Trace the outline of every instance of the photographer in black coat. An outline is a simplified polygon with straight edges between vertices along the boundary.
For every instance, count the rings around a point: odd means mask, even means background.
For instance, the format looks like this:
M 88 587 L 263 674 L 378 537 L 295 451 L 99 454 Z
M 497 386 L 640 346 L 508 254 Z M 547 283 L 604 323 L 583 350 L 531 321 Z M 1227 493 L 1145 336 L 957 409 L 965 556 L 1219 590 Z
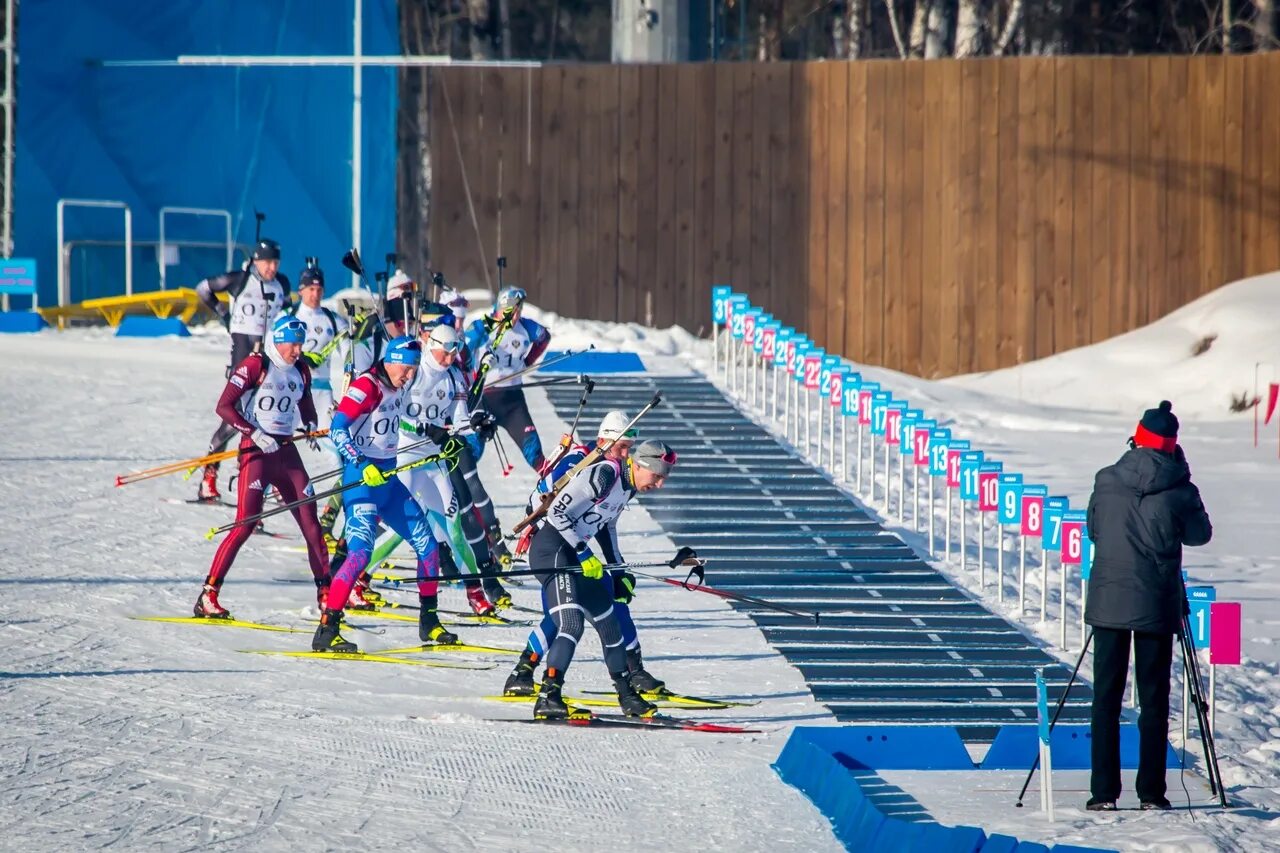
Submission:
M 1119 722 L 1133 639 L 1139 702 L 1140 751 L 1136 788 L 1143 809 L 1169 809 L 1165 779 L 1173 637 L 1181 630 L 1186 599 L 1181 571 L 1182 547 L 1208 544 L 1213 530 L 1177 439 L 1179 423 L 1166 400 L 1158 408 L 1146 410 L 1121 460 L 1097 473 L 1088 508 L 1088 534 L 1095 547 L 1084 620 L 1093 627 L 1095 691 L 1092 708 L 1092 765 L 1090 810 L 1113 810 L 1120 793 Z

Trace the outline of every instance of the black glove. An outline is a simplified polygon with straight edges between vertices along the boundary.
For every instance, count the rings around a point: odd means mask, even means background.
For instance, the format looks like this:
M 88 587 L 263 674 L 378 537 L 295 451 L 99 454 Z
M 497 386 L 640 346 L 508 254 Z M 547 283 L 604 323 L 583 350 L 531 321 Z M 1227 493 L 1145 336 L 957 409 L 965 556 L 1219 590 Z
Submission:
M 318 451 L 321 449 L 317 438 L 309 433 L 317 432 L 317 424 L 313 423 L 306 423 L 303 428 L 306 435 L 305 439 L 310 448 L 314 451 Z
M 487 441 L 491 439 L 496 429 L 496 420 L 492 414 L 485 410 L 478 410 L 471 413 L 470 418 L 470 425 L 481 441 Z
M 695 550 L 687 546 L 682 546 L 673 558 L 668 564 L 672 569 L 676 568 L 681 564 L 689 560 L 698 558 Z
M 229 331 L 231 320 L 231 313 L 229 309 L 227 310 L 219 310 L 215 312 L 217 315 L 219 320 L 226 330 Z
M 443 427 L 433 424 L 419 424 L 416 428 L 416 433 L 420 436 L 424 436 L 433 442 L 439 445 L 443 445 L 450 437 L 449 431 Z
M 318 368 L 324 363 L 325 359 L 319 352 L 303 352 L 302 357 L 311 368 Z
M 628 604 L 633 600 L 636 580 L 635 576 L 631 572 L 624 571 L 612 573 L 614 601 L 619 603 Z

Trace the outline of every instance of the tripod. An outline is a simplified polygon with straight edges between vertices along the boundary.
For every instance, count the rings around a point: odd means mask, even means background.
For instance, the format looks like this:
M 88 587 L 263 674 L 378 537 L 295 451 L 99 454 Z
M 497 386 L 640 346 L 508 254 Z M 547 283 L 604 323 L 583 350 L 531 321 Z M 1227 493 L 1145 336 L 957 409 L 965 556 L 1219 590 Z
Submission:
M 1208 724 L 1208 704 L 1205 698 L 1189 620 L 1189 610 L 1184 588 L 1184 603 L 1181 628 L 1179 639 L 1183 655 L 1184 677 L 1188 686 L 1188 694 L 1195 710 L 1196 718 L 1205 752 L 1206 769 L 1211 795 L 1218 797 L 1221 806 L 1225 808 L 1229 806 L 1222 784 L 1212 732 Z M 1050 733 L 1056 724 L 1094 636 L 1091 628 L 1068 681 L 1058 700 L 1049 725 Z M 1020 791 L 1015 806 L 1021 809 L 1027 789 L 1040 763 L 1038 753 Z

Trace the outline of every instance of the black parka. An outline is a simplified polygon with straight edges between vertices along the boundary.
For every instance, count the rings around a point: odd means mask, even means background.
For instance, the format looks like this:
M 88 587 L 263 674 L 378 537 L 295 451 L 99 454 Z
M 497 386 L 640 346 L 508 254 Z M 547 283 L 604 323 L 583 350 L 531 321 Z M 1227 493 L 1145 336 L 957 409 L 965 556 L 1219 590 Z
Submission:
M 1126 452 L 1117 463 L 1098 471 L 1088 508 L 1088 533 L 1095 546 L 1085 614 L 1086 623 L 1096 627 L 1170 634 L 1180 630 L 1183 604 L 1182 547 L 1203 545 L 1211 541 L 1212 527 L 1197 488 L 1193 483 L 1181 446 L 1171 454 L 1140 447 Z

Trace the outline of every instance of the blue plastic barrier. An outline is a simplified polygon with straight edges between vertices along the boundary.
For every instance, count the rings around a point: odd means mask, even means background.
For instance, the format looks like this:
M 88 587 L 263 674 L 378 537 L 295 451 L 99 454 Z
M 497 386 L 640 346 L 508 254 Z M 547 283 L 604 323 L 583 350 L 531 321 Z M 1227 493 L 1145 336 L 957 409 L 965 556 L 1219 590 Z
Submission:
M 125 316 L 116 330 L 116 337 L 137 337 L 150 338 L 168 336 L 190 337 L 190 333 L 187 328 L 179 318 L 173 317 L 163 319 L 154 317 L 138 316 Z
M 38 332 L 48 326 L 41 315 L 35 312 L 13 311 L 11 312 L 0 312 L 0 333 L 29 333 Z
M 969 826 L 951 827 L 929 822 L 910 822 L 883 814 L 863 791 L 856 775 L 863 759 L 886 758 L 888 747 L 876 744 L 901 744 L 902 727 L 801 727 L 794 730 L 773 766 L 781 778 L 805 794 L 831 822 L 836 836 L 849 850 L 870 853 L 896 853 L 915 850 L 942 853 L 1049 853 L 1050 848 L 1033 842 L 1021 842 L 1005 834 L 988 837 L 983 829 Z M 959 737 L 950 727 L 914 727 L 915 735 L 939 745 L 949 743 L 946 733 Z M 1058 845 L 1053 853 L 1112 853 L 1091 848 Z M 832 750 L 852 749 L 856 755 L 859 742 L 869 744 L 858 759 L 848 752 Z M 879 741 L 874 734 L 868 743 L 866 735 L 873 732 L 885 732 L 886 741 Z M 853 736 L 840 737 L 840 731 L 855 730 Z M 925 733 L 932 730 L 945 733 L 939 738 Z M 974 769 L 966 754 L 966 767 L 950 769 Z M 1022 726 L 1034 736 L 1035 728 Z M 948 746 L 939 746 L 940 751 L 951 751 Z M 941 752 L 948 763 L 955 763 Z
M 540 369 L 541 373 L 585 373 L 594 374 L 644 372 L 646 368 L 637 354 L 630 352 L 609 352 L 587 351 L 569 357 L 559 362 Z M 548 351 L 543 358 L 544 363 L 564 354 L 562 352 Z
M 956 729 L 950 726 L 882 726 L 796 727 L 792 736 L 806 739 L 833 755 L 846 766 L 876 769 L 971 770 L 975 767 Z
M 1038 750 L 1037 729 L 1032 726 L 1004 726 L 998 732 L 981 765 L 982 770 L 1027 770 L 1035 760 Z M 1051 734 L 1052 761 L 1054 770 L 1088 770 L 1091 766 L 1091 739 L 1089 726 L 1058 724 Z M 1122 769 L 1135 769 L 1138 765 L 1138 751 L 1139 735 L 1136 723 L 1127 723 L 1120 726 L 1120 759 Z M 1169 766 L 1177 766 L 1179 760 L 1171 745 L 1166 748 Z

